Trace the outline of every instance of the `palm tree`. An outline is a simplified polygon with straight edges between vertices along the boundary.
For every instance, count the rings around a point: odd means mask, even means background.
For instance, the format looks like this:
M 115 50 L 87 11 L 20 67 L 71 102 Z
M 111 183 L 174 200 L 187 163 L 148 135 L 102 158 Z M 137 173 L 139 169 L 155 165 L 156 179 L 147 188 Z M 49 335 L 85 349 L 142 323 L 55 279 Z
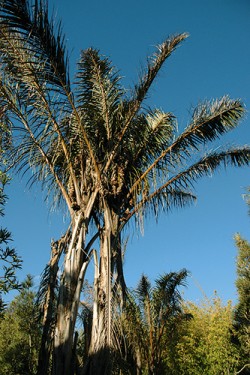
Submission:
M 134 364 L 132 371 L 136 374 L 164 374 L 168 372 L 167 354 L 174 345 L 174 337 L 176 328 L 182 321 L 190 318 L 190 315 L 184 313 L 182 307 L 182 299 L 179 288 L 185 285 L 188 274 L 187 270 L 184 269 L 178 272 L 172 272 L 164 274 L 155 280 L 155 286 L 152 286 L 147 276 L 143 275 L 140 280 L 136 289 L 130 295 L 126 304 L 122 318 L 123 333 L 126 338 L 126 347 L 130 358 Z
M 32 170 L 31 182 L 40 180 L 53 205 L 62 204 L 69 214 L 70 227 L 64 245 L 65 251 L 59 254 L 64 257 L 63 270 L 60 280 L 57 302 L 53 354 L 53 374 L 70 374 L 74 331 L 80 297 L 86 269 L 93 254 L 95 261 L 95 295 L 93 313 L 92 338 L 90 348 L 92 354 L 112 345 L 112 293 L 114 288 L 123 297 L 126 289 L 123 273 L 122 260 L 122 232 L 127 223 L 134 217 L 140 224 L 148 208 L 157 216 L 160 208 L 167 210 L 175 206 L 183 206 L 194 201 L 193 185 L 199 178 L 212 173 L 222 165 L 244 166 L 249 164 L 250 148 L 246 147 L 224 149 L 206 154 L 202 153 L 202 146 L 216 139 L 237 126 L 244 113 L 242 102 L 227 97 L 211 102 L 200 104 L 194 112 L 189 125 L 181 134 L 177 133 L 176 120 L 173 114 L 156 109 L 144 108 L 144 100 L 155 78 L 166 60 L 186 37 L 185 33 L 167 38 L 157 49 L 156 53 L 149 60 L 142 78 L 129 95 L 121 85 L 120 78 L 110 61 L 96 50 L 91 48 L 81 53 L 75 85 L 70 84 L 68 60 L 60 24 L 57 28 L 54 21 L 49 19 L 47 0 L 0 0 L 0 110 L 1 121 L 12 128 L 15 146 L 13 156 L 20 170 Z M 99 239 L 100 248 L 98 253 L 93 248 L 95 239 Z

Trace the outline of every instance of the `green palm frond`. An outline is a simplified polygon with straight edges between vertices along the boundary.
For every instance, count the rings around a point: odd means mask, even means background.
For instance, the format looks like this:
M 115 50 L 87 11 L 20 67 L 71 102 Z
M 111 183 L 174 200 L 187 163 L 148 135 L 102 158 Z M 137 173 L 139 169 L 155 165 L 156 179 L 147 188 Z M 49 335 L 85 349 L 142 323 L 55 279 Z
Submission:
M 186 286 L 186 279 L 188 275 L 188 271 L 185 269 L 183 269 L 178 272 L 169 272 L 171 273 L 161 275 L 158 279 L 155 280 L 156 286 L 154 289 L 153 298 L 155 307 L 159 315 L 159 313 L 163 306 L 168 306 L 168 309 L 164 311 L 169 315 L 171 309 L 171 314 L 179 312 L 181 305 L 182 298 L 178 287 Z
M 135 360 L 135 362 L 138 357 L 142 372 L 148 373 L 150 368 L 152 372 L 158 371 L 164 360 L 166 347 L 169 338 L 171 341 L 172 332 L 176 331 L 177 326 L 183 319 L 187 319 L 187 315 L 183 312 L 182 305 L 182 299 L 179 288 L 185 285 L 188 272 L 184 269 L 177 272 L 172 272 L 164 274 L 157 279 L 154 286 L 150 288 L 150 294 L 148 294 L 148 278 L 144 275 L 139 283 L 143 285 L 138 297 L 138 288 L 130 294 L 123 313 L 123 328 L 127 341 L 127 345 Z M 164 365 L 159 373 L 165 373 Z M 140 300 L 141 297 L 146 295 L 147 299 Z M 153 365 L 156 371 L 152 371 Z
M 91 48 L 90 48 L 82 52 L 80 60 L 78 64 L 77 83 L 77 99 L 78 105 L 93 116 L 93 107 L 95 107 L 99 115 L 105 123 L 107 115 L 111 116 L 115 115 L 122 96 L 124 93 L 120 85 L 120 76 L 107 57 L 100 55 L 99 51 Z
M 186 148 L 193 149 L 197 149 L 200 143 L 205 143 L 217 139 L 222 135 L 238 126 L 239 122 L 243 117 L 245 113 L 244 106 L 240 100 L 232 100 L 227 96 L 225 96 L 220 99 L 209 102 L 202 103 L 194 110 L 191 123 L 180 136 L 180 140 L 185 142 L 181 142 L 180 149 L 186 152 Z M 178 137 L 175 143 L 179 144 Z
M 69 128 L 70 122 L 64 119 L 68 119 L 72 104 L 66 81 L 63 81 L 63 68 L 58 54 L 63 53 L 60 36 L 53 33 L 54 29 L 48 22 L 47 6 L 44 2 L 36 3 L 34 9 L 29 9 L 27 2 L 6 2 L 2 1 L 0 5 L 1 16 L 0 20 L 4 25 L 0 31 L 0 58 L 2 65 L 0 80 L 1 105 L 5 116 L 12 125 L 13 131 L 17 134 L 14 153 L 15 157 L 19 162 L 19 170 L 31 167 L 34 172 L 34 179 L 39 176 L 43 183 L 54 180 L 54 186 L 58 188 L 54 191 L 57 201 L 62 195 L 70 207 L 70 201 L 65 182 L 70 174 L 76 188 L 75 175 L 70 154 L 69 135 Z M 22 18 L 30 17 L 30 22 L 22 23 Z M 58 66 L 53 65 L 53 59 L 58 59 Z M 57 53 L 54 43 L 58 42 Z M 47 35 L 45 39 L 43 32 Z M 40 18 L 44 16 L 44 21 Z
M 188 33 L 182 33 L 168 38 L 161 44 L 157 46 L 157 52 L 153 54 L 153 55 L 148 61 L 148 65 L 147 69 L 145 73 L 141 79 L 139 84 L 135 86 L 135 91 L 134 96 L 131 101 L 131 104 L 133 104 L 133 111 L 136 111 L 147 94 L 149 89 L 157 75 L 162 66 L 170 55 L 174 52 L 178 45 L 188 37 Z
M 101 56 L 97 50 L 91 49 L 82 52 L 80 61 L 78 65 L 77 84 L 77 101 L 82 118 L 83 125 L 91 140 L 92 146 L 98 157 L 99 161 L 103 161 L 108 154 L 108 151 L 114 141 L 115 134 L 118 132 L 121 125 L 118 120 L 119 115 L 118 112 L 123 94 L 120 85 L 120 78 L 109 60 L 105 57 Z M 97 126 L 93 126 L 94 122 Z
M 148 167 L 173 141 L 174 133 L 176 125 L 174 116 L 170 113 L 156 109 L 154 110 L 149 110 L 145 113 L 136 116 L 132 123 L 131 129 L 126 135 L 123 140 L 124 158 L 132 160 L 136 169 L 141 169 L 141 171 Z
M 147 327 L 143 318 L 143 314 L 138 305 L 136 297 L 134 293 L 130 292 L 126 301 L 125 306 L 121 315 L 120 320 L 124 337 L 125 345 L 125 353 L 135 358 L 137 353 L 138 355 L 138 351 L 143 352 L 143 356 L 147 351 L 148 344 L 147 339 L 148 338 Z
M 65 43 L 60 24 L 56 31 L 53 22 L 49 21 L 48 10 L 48 4 L 46 0 L 35 0 L 34 3 L 28 0 L 21 1 L 17 0 L 0 0 L 0 7 L 1 49 L 5 43 L 8 54 L 6 61 L 10 68 L 15 71 L 15 74 L 22 73 L 22 68 L 19 72 L 17 58 L 14 54 L 14 44 L 17 43 L 21 49 L 20 54 L 28 55 L 31 57 L 25 62 L 37 70 L 41 66 L 40 73 L 45 81 L 59 87 L 63 85 L 69 89 L 68 58 L 65 49 Z M 2 33 L 7 33 L 7 38 L 4 39 Z M 11 49 L 11 42 L 13 47 Z
M 200 178 L 206 176 L 211 176 L 218 168 L 223 166 L 226 167 L 230 166 L 239 167 L 248 166 L 250 163 L 250 147 L 235 148 L 230 148 L 225 151 L 217 152 L 213 152 L 203 157 L 197 162 L 180 172 L 172 176 L 161 186 L 151 193 L 149 192 L 136 204 L 134 209 L 130 213 L 126 219 L 128 220 L 135 214 L 146 208 L 147 206 L 155 211 L 156 217 L 160 207 L 163 209 L 170 209 L 175 206 L 182 206 L 186 203 L 190 203 L 196 199 L 195 195 L 191 192 L 194 184 Z
M 134 190 L 136 190 L 143 180 L 147 179 L 149 174 L 155 169 L 163 170 L 164 168 L 168 171 L 170 169 L 176 168 L 176 165 L 186 163 L 187 158 L 189 158 L 194 150 L 199 150 L 201 143 L 205 144 L 219 138 L 223 134 L 239 125 L 239 121 L 243 116 L 245 111 L 242 103 L 238 100 L 232 100 L 227 97 L 223 97 L 222 99 L 198 106 L 193 115 L 191 123 L 171 144 L 167 146 L 141 174 L 135 181 L 131 188 L 128 195 L 133 193 Z
M 135 86 L 134 94 L 131 99 L 126 102 L 126 114 L 124 117 L 123 126 L 120 133 L 117 134 L 117 139 L 109 158 L 104 169 L 106 172 L 109 168 L 113 160 L 117 155 L 118 150 L 121 142 L 127 131 L 132 125 L 132 121 L 140 109 L 141 105 L 147 94 L 149 89 L 154 81 L 159 71 L 163 65 L 166 60 L 172 53 L 181 42 L 186 39 L 188 35 L 187 33 L 183 33 L 169 38 L 158 47 L 158 52 L 154 54 L 148 64 L 146 72 L 138 85 Z
M 213 151 L 208 154 L 204 156 L 197 162 L 182 172 L 171 178 L 166 184 L 162 186 L 163 190 L 166 187 L 171 185 L 177 187 L 192 187 L 193 183 L 203 176 L 210 176 L 217 170 L 221 167 L 226 167 L 230 166 L 239 167 L 248 166 L 250 162 L 250 147 L 246 147 L 230 148 L 224 151 L 219 152 Z
M 67 166 L 70 167 L 69 156 L 63 133 L 66 131 L 62 126 L 60 128 L 54 115 L 60 116 L 61 110 L 56 113 L 50 105 L 48 96 L 44 94 L 43 89 L 39 82 L 34 91 L 33 89 L 36 84 L 36 70 L 32 71 L 33 76 L 29 74 L 24 70 L 20 71 L 20 76 L 11 76 L 3 70 L 0 77 L 0 85 L 1 107 L 6 120 L 12 124 L 12 128 L 17 136 L 15 141 L 14 158 L 20 162 L 19 169 L 28 168 L 30 164 L 42 178 L 45 176 L 44 182 L 48 176 L 48 172 L 53 177 L 67 201 L 67 194 L 65 189 L 63 188 L 62 181 L 49 155 L 53 140 L 56 136 L 64 145 L 64 157 L 68 161 Z M 22 66 L 22 60 L 18 62 L 18 52 L 15 61 Z M 1 57 L 5 55 L 5 50 L 1 48 Z M 59 100 L 56 106 L 61 104 Z M 0 34 L 0 45 L 2 39 Z M 38 168 L 40 172 L 35 169 Z
M 195 194 L 186 190 L 169 185 L 159 189 L 147 195 L 132 207 L 134 207 L 130 212 L 125 214 L 121 221 L 121 230 L 131 218 L 135 216 L 135 221 L 139 224 L 142 231 L 143 231 L 143 227 L 144 219 L 148 213 L 153 213 L 156 219 L 158 218 L 160 212 L 166 212 L 170 211 L 175 208 L 182 208 L 190 205 L 194 203 L 197 199 Z

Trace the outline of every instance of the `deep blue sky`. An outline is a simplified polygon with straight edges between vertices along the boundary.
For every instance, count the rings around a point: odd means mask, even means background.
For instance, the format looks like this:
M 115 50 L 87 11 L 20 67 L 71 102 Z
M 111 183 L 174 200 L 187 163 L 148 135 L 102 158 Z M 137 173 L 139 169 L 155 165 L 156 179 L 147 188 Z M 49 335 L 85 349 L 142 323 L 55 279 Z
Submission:
M 191 35 L 171 57 L 164 67 L 150 92 L 149 105 L 173 112 L 177 116 L 180 130 L 184 129 L 188 122 L 190 110 L 201 100 L 216 98 L 226 94 L 233 98 L 242 98 L 249 110 L 250 104 L 250 2 L 246 0 L 154 0 L 129 0 L 122 2 L 111 0 L 94 0 L 90 1 L 78 0 L 50 0 L 50 4 L 57 16 L 62 19 L 70 57 L 72 76 L 81 50 L 92 46 L 98 48 L 104 54 L 110 57 L 122 76 L 124 85 L 129 88 L 137 81 L 138 73 L 145 64 L 147 56 L 152 53 L 156 44 L 160 43 L 169 35 L 186 31 Z M 243 169 L 222 171 L 213 177 L 200 180 L 196 187 L 198 198 L 196 206 L 175 211 L 167 215 L 161 215 L 158 224 L 151 220 L 146 221 L 144 237 L 132 231 L 128 244 L 125 262 L 125 274 L 128 286 L 135 286 L 141 274 L 145 273 L 153 280 L 164 272 L 177 271 L 185 266 L 193 275 L 188 280 L 188 288 L 185 292 L 185 298 L 197 301 L 203 297 L 204 292 L 209 298 L 215 289 L 224 301 L 229 299 L 236 300 L 235 279 L 235 264 L 236 250 L 233 239 L 234 233 L 239 232 L 246 238 L 250 240 L 250 228 L 246 205 L 242 197 L 250 183 L 249 167 Z M 51 236 L 56 239 L 62 233 L 64 225 L 61 213 L 50 214 L 38 186 L 29 191 L 25 184 L 25 178 L 21 179 L 14 178 L 7 192 L 9 196 L 4 223 L 12 233 L 15 247 L 24 260 L 21 277 L 31 272 L 37 279 L 49 258 Z M 248 115 L 237 130 L 222 139 L 223 144 L 250 144 L 250 120 Z

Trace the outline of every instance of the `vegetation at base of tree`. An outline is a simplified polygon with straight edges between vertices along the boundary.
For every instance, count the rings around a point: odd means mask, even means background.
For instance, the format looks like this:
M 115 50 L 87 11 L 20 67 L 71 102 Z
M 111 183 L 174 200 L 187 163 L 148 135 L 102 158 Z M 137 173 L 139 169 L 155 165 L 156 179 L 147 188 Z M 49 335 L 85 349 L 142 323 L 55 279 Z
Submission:
M 238 338 L 241 354 L 241 367 L 242 367 L 248 364 L 248 366 L 245 370 L 240 373 L 243 375 L 250 374 L 250 243 L 238 234 L 235 237 L 235 241 L 238 252 L 236 264 L 236 268 L 237 274 L 236 284 L 238 295 L 238 303 L 236 306 L 234 314 L 235 323 L 235 328 L 237 332 L 237 340 Z
M 148 278 L 143 275 L 140 280 L 136 289 L 131 293 L 121 317 L 123 337 L 127 337 L 123 346 L 125 351 L 123 357 L 128 357 L 133 368 L 137 368 L 138 373 L 153 375 L 169 373 L 169 363 L 168 359 L 171 355 L 171 351 L 176 344 L 176 332 L 179 325 L 190 318 L 189 314 L 184 313 L 182 303 L 182 299 L 179 288 L 185 285 L 188 273 L 185 269 L 180 271 L 165 274 L 155 280 L 155 286 L 152 286 Z
M 114 353 L 115 362 L 110 374 L 117 375 L 165 375 L 196 375 L 205 374 L 209 375 L 248 374 L 247 370 L 239 372 L 244 359 L 244 355 L 235 338 L 238 333 L 234 326 L 233 312 L 234 308 L 230 301 L 224 305 L 216 293 L 212 299 L 206 298 L 198 304 L 184 301 L 179 288 L 186 283 L 187 271 L 183 270 L 163 275 L 156 280 L 153 286 L 144 274 L 136 288 L 130 291 L 130 296 L 124 309 L 117 308 L 114 319 L 116 328 L 119 333 L 118 351 Z M 9 305 L 0 319 L 0 366 L 2 375 L 36 375 L 42 329 L 38 319 L 39 312 L 36 302 L 36 294 L 32 289 L 32 279 L 28 277 L 19 294 Z M 84 374 L 84 362 L 89 361 L 85 345 L 88 334 L 88 327 L 85 323 L 75 335 L 78 339 L 72 374 L 79 375 Z M 88 294 L 91 298 L 93 289 L 88 286 Z M 86 319 L 86 315 L 79 318 L 79 322 Z
M 0 368 L 1 375 L 35 375 L 37 371 L 38 353 L 41 334 L 41 327 L 37 319 L 37 310 L 35 302 L 36 293 L 32 289 L 33 284 L 31 276 L 27 276 L 27 278 L 22 285 L 22 289 L 5 310 L 0 320 Z
M 167 60 L 187 37 L 187 33 L 170 36 L 161 44 L 147 61 L 146 66 L 137 84 L 129 91 L 121 85 L 121 78 L 110 60 L 95 49 L 90 48 L 81 52 L 74 86 L 70 83 L 69 63 L 61 28 L 49 17 L 47 0 L 0 0 L 0 121 L 7 128 L 11 128 L 14 141 L 8 156 L 18 171 L 32 170 L 32 183 L 39 181 L 53 205 L 61 207 L 69 218 L 69 228 L 63 236 L 51 245 L 51 255 L 41 286 L 40 310 L 43 314 L 43 329 L 39 359 L 38 375 L 48 372 L 51 358 L 53 375 L 69 375 L 75 363 L 75 329 L 79 311 L 82 287 L 90 260 L 94 258 L 95 267 L 92 318 L 86 373 L 96 375 L 111 371 L 112 359 L 119 338 L 113 317 L 119 305 L 126 303 L 126 285 L 123 270 L 123 232 L 133 218 L 140 227 L 147 213 L 156 219 L 161 211 L 166 212 L 175 207 L 183 207 L 194 202 L 196 198 L 193 187 L 200 178 L 211 175 L 221 167 L 250 165 L 250 146 L 218 148 L 209 152 L 204 151 L 211 143 L 237 127 L 245 112 L 243 102 L 227 96 L 198 104 L 191 115 L 186 129 L 179 133 L 176 117 L 170 112 L 146 106 L 145 100 L 155 79 Z M 98 244 L 99 252 L 94 247 L 95 240 Z
M 240 357 L 238 347 L 232 342 L 231 337 L 233 329 L 233 308 L 230 301 L 224 306 L 219 298 L 216 294 L 212 300 L 206 299 L 199 305 L 192 303 L 186 303 L 184 311 L 192 315 L 192 319 L 181 325 L 179 333 L 179 340 L 175 348 L 174 374 L 184 375 L 188 374 L 192 375 L 205 374 L 209 375 L 228 374 L 235 374 L 239 363 Z

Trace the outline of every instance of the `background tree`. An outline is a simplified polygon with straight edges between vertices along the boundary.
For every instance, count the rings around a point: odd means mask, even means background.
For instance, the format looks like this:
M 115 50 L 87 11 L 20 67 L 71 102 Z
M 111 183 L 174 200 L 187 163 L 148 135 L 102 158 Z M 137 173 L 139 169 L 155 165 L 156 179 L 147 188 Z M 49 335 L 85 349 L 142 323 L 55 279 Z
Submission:
M 187 303 L 184 311 L 192 315 L 192 319 L 182 324 L 179 336 L 179 341 L 176 347 L 175 358 L 175 364 L 172 374 L 183 374 L 197 375 L 202 373 L 210 375 L 227 374 L 235 374 L 239 361 L 239 352 L 237 346 L 232 343 L 231 336 L 233 329 L 233 320 L 232 318 L 233 308 L 230 302 L 224 307 L 219 297 L 216 295 L 212 300 L 205 299 L 199 306 L 193 303 Z
M 1 375 L 35 375 L 37 366 L 39 343 L 41 331 L 37 319 L 37 311 L 35 303 L 35 292 L 31 289 L 33 284 L 31 276 L 28 276 L 24 283 L 21 291 L 17 297 L 16 296 L 4 312 L 3 316 L 0 320 L 0 357 Z
M 152 286 L 147 277 L 143 275 L 139 282 L 138 286 L 126 304 L 126 308 L 122 317 L 123 326 L 126 343 L 124 346 L 128 351 L 127 355 L 129 359 L 134 365 L 130 368 L 131 374 L 165 374 L 170 372 L 168 358 L 172 349 L 176 343 L 176 335 L 177 327 L 181 322 L 189 317 L 183 312 L 182 305 L 182 299 L 179 288 L 186 284 L 186 278 L 188 274 L 186 270 L 180 271 L 162 275 L 155 282 L 155 286 Z
M 15 249 L 9 247 L 8 244 L 12 241 L 11 234 L 7 229 L 0 227 L 0 269 L 1 267 L 0 276 L 0 311 L 3 307 L 2 297 L 2 293 L 6 293 L 11 290 L 20 288 L 16 275 L 17 269 L 21 268 L 21 264 L 22 262 Z M 9 167 L 8 162 L 6 155 L 11 146 L 11 136 L 10 129 L 4 124 L 0 122 L 0 216 L 4 216 L 4 207 L 6 203 L 6 196 L 4 193 L 4 188 L 9 180 L 6 171 Z
M 236 265 L 237 277 L 236 284 L 238 295 L 238 303 L 236 307 L 234 316 L 235 322 L 235 327 L 237 332 L 237 336 L 239 340 L 241 353 L 241 368 L 246 365 L 249 366 L 244 367 L 244 371 L 239 372 L 242 374 L 250 374 L 250 306 L 250 245 L 248 241 L 244 239 L 238 234 L 235 237 L 235 241 L 238 252 Z
M 20 288 L 20 284 L 17 279 L 16 274 L 16 270 L 20 268 L 22 262 L 19 256 L 17 255 L 16 250 L 7 246 L 11 240 L 11 235 L 6 228 L 0 228 L 0 260 L 1 264 L 0 289 L 0 293 L 6 293 L 11 290 Z
M 68 60 L 61 28 L 55 26 L 54 20 L 49 20 L 47 1 L 36 1 L 0 0 L 0 95 L 1 121 L 5 124 L 12 124 L 15 143 L 14 158 L 22 171 L 31 168 L 34 182 L 39 180 L 54 204 L 63 203 L 69 215 L 69 229 L 62 239 L 64 251 L 58 253 L 58 258 L 63 257 L 63 270 L 60 279 L 56 309 L 53 351 L 53 374 L 68 375 L 72 366 L 72 348 L 74 344 L 74 332 L 84 277 L 91 256 L 95 254 L 95 291 L 90 351 L 93 361 L 89 363 L 89 373 L 105 373 L 96 353 L 108 352 L 114 341 L 112 326 L 112 299 L 113 291 L 121 290 L 121 296 L 125 295 L 125 284 L 122 263 L 122 230 L 132 217 L 141 223 L 147 211 L 157 215 L 160 209 L 167 210 L 176 206 L 183 206 L 194 201 L 193 184 L 200 178 L 212 173 L 221 166 L 238 166 L 249 165 L 250 147 L 235 147 L 204 153 L 203 146 L 235 128 L 244 114 L 244 107 L 241 101 L 224 97 L 218 100 L 200 104 L 194 111 L 189 124 L 182 133 L 177 134 L 177 123 L 173 114 L 156 109 L 147 108 L 144 101 L 152 84 L 164 63 L 187 36 L 186 32 L 167 38 L 150 59 L 137 85 L 129 92 L 121 86 L 120 78 L 110 61 L 96 50 L 90 48 L 82 53 L 78 66 L 76 85 L 71 85 L 69 77 Z M 94 251 L 92 247 L 95 239 L 99 239 L 99 252 Z

